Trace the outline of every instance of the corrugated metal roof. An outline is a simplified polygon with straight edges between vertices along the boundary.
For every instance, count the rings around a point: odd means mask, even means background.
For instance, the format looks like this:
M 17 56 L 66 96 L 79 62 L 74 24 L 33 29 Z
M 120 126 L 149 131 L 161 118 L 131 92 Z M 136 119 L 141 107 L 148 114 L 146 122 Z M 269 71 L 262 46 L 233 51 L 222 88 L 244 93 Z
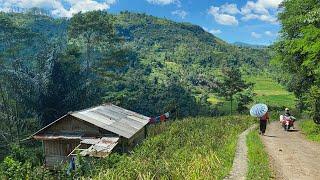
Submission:
M 117 134 L 126 138 L 130 138 L 145 126 L 149 122 L 149 118 L 140 114 L 125 109 L 111 104 L 105 104 L 103 105 L 88 109 L 72 113 L 70 115 L 95 125 L 99 127 Z

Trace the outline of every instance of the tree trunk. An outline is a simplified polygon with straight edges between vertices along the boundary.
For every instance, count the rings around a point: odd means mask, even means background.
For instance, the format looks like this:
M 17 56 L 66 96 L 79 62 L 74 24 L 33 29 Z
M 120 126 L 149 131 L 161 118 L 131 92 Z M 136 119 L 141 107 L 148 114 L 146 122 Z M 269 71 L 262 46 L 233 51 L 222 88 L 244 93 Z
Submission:
M 231 105 L 230 106 L 230 115 L 232 115 L 233 101 L 233 97 L 231 95 L 230 101 Z
M 91 56 L 90 52 L 91 54 L 90 50 L 91 48 L 90 41 L 88 38 L 87 42 L 86 51 L 86 56 L 87 54 L 86 59 L 86 77 L 88 82 L 89 78 L 90 70 L 89 72 L 90 66 Z

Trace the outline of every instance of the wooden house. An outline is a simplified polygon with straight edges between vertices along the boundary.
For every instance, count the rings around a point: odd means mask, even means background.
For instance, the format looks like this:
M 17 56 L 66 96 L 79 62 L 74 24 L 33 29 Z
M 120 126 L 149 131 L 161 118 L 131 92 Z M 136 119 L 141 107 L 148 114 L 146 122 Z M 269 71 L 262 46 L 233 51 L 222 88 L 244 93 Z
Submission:
M 45 165 L 50 168 L 57 166 L 71 158 L 74 155 L 78 153 L 83 156 L 105 157 L 113 151 L 117 151 L 126 152 L 132 149 L 135 145 L 143 140 L 146 136 L 147 131 L 146 126 L 149 122 L 149 118 L 140 114 L 133 112 L 111 104 L 105 104 L 103 105 L 67 114 L 41 129 L 31 136 L 37 140 L 41 140 L 43 143 L 45 158 Z

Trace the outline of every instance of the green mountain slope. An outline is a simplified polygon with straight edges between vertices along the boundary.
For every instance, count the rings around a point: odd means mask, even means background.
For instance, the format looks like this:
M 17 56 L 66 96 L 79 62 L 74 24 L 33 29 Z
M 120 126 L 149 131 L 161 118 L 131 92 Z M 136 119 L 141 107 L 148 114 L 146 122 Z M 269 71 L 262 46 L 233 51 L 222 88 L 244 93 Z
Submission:
M 143 14 L 138 14 L 125 12 L 115 16 L 116 20 L 115 23 L 120 35 L 133 44 L 134 47 L 140 52 L 140 56 L 143 58 L 152 53 L 158 54 L 165 53 L 163 56 L 157 56 L 157 59 L 166 58 L 166 60 L 186 65 L 193 64 L 198 64 L 202 66 L 218 67 L 225 64 L 230 63 L 248 64 L 252 66 L 261 67 L 261 65 L 265 65 L 270 58 L 270 55 L 267 49 L 255 49 L 244 47 L 240 47 L 229 44 L 209 33 L 205 31 L 199 26 L 188 23 L 178 23 L 169 20 Z
M 244 47 L 240 47 L 229 44 L 209 33 L 205 31 L 200 27 L 189 23 L 179 23 L 168 20 L 147 15 L 127 12 L 114 15 L 114 22 L 119 36 L 123 38 L 128 46 L 137 52 L 140 58 L 144 64 L 152 64 L 155 62 L 159 62 L 165 65 L 164 61 L 171 63 L 176 63 L 186 68 L 197 66 L 218 68 L 229 63 L 235 63 L 241 65 L 248 65 L 254 67 L 262 67 L 266 65 L 271 57 L 268 49 L 255 49 Z M 21 14 L 15 13 L 1 13 L 1 16 L 8 16 L 12 19 L 19 25 L 31 30 L 36 33 L 40 33 L 52 39 L 58 38 L 63 40 L 66 36 L 67 27 L 69 23 L 67 19 L 55 19 L 47 16 L 39 15 L 34 15 L 30 13 Z M 5 30 L 0 25 L 0 29 Z
M 120 59 L 132 64 L 131 73 L 123 78 L 124 82 L 118 81 L 111 81 L 114 85 L 110 90 L 106 87 L 108 94 L 104 101 L 115 102 L 122 106 L 151 115 L 171 109 L 175 105 L 177 94 L 173 93 L 171 101 L 168 94 L 162 96 L 158 90 L 163 87 L 163 93 L 167 92 L 167 85 L 174 83 L 182 90 L 186 90 L 184 97 L 189 97 L 185 102 L 190 102 L 193 97 L 206 103 L 208 94 L 213 90 L 207 87 L 210 82 L 214 87 L 215 79 L 220 73 L 220 68 L 229 65 L 235 65 L 245 74 L 250 74 L 262 71 L 267 67 L 272 52 L 268 48 L 258 49 L 240 47 L 227 43 L 204 30 L 199 26 L 188 23 L 178 23 L 165 19 L 138 13 L 123 12 L 123 13 L 111 15 L 114 23 L 117 35 L 124 41 L 119 49 L 125 48 L 131 52 L 127 54 L 119 54 L 116 59 L 110 59 L 111 63 Z M 34 38 L 29 38 L 31 42 L 25 43 L 18 52 L 21 53 L 21 69 L 28 72 L 33 78 L 42 73 L 38 79 L 43 79 L 43 88 L 47 87 L 46 81 L 53 71 L 49 61 L 53 59 L 63 59 L 67 57 L 74 57 L 79 66 L 78 76 L 74 78 L 81 82 L 83 77 L 86 56 L 82 56 L 84 50 L 79 46 L 74 49 L 75 53 L 62 57 L 58 54 L 70 53 L 66 49 L 74 46 L 66 34 L 71 21 L 67 19 L 55 19 L 47 16 L 28 13 L 21 14 L 9 13 L 0 13 L 1 18 L 9 17 L 18 27 L 41 35 Z M 170 107 L 164 108 L 155 107 L 153 111 L 149 111 L 151 104 L 159 103 L 161 98 L 161 107 L 172 102 Z M 0 59 L 6 61 L 13 68 L 17 54 L 12 59 L 8 58 Z M 139 99 L 143 99 L 144 107 L 137 107 L 133 104 L 143 104 Z M 125 72 L 117 67 L 112 67 L 113 71 Z M 54 97 L 51 104 L 61 104 Z M 35 111 L 43 111 L 41 108 L 48 108 L 45 102 L 43 106 Z M 0 31 L 6 32 L 5 26 L 0 25 Z M 79 109 L 68 104 L 65 106 L 75 109 Z M 57 92 L 57 96 L 62 97 L 60 101 L 66 100 Z M 52 87 L 65 86 L 60 84 L 56 84 Z M 155 97 L 144 96 L 154 93 Z M 189 109 L 182 114 L 188 115 Z M 61 89 L 63 93 L 71 91 Z M 153 99 L 150 103 L 144 99 Z M 36 107 L 39 100 L 34 100 Z M 53 116 L 58 116 L 64 113 L 57 110 L 60 114 Z M 0 47 L 5 44 L 0 42 Z M 57 78 L 53 74 L 51 78 Z M 107 66 L 101 69 L 108 69 Z M 136 82 L 134 85 L 130 81 Z M 103 99 L 99 95 L 98 99 Z M 155 87 L 149 89 L 146 87 Z
M 150 80 L 166 84 L 169 76 L 173 74 L 178 76 L 180 83 L 189 88 L 195 97 L 206 99 L 204 96 L 210 92 L 202 87 L 203 83 L 219 75 L 219 69 L 230 64 L 238 66 L 243 73 L 248 74 L 254 74 L 258 72 L 263 71 L 267 68 L 272 52 L 267 47 L 258 49 L 249 47 L 241 47 L 229 44 L 209 33 L 204 30 L 199 26 L 188 23 L 178 23 L 169 20 L 143 14 L 139 14 L 126 12 L 115 15 L 115 23 L 119 35 L 123 37 L 129 47 L 138 53 L 138 58 L 142 64 L 144 69 L 149 73 L 148 75 Z

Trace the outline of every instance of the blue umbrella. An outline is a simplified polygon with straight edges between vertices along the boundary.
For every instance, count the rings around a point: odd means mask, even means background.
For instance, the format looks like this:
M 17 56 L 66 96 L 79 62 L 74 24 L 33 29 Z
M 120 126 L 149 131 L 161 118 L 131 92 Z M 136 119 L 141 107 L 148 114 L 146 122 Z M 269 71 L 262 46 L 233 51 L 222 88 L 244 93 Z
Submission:
M 261 117 L 265 115 L 267 113 L 268 109 L 267 105 L 265 104 L 257 104 L 253 106 L 252 106 L 250 110 L 250 115 L 254 117 Z

